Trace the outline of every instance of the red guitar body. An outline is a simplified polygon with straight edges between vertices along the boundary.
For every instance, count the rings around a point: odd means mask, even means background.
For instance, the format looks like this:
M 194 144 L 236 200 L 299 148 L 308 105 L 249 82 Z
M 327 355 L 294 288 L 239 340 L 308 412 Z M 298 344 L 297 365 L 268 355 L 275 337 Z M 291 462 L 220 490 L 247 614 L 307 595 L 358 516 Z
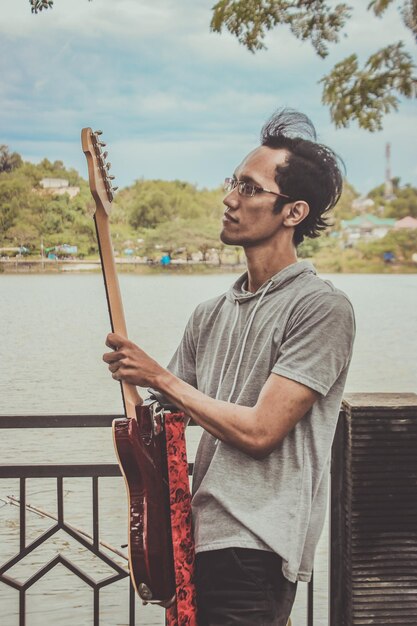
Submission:
M 137 418 L 116 419 L 113 423 L 113 435 L 120 466 L 125 479 L 128 495 L 129 535 L 129 558 L 131 578 L 136 591 L 144 601 L 163 603 L 166 607 L 175 599 L 175 579 L 173 563 L 169 500 L 169 488 L 167 476 L 166 448 L 162 412 L 157 412 L 158 403 L 154 402 L 136 406 Z

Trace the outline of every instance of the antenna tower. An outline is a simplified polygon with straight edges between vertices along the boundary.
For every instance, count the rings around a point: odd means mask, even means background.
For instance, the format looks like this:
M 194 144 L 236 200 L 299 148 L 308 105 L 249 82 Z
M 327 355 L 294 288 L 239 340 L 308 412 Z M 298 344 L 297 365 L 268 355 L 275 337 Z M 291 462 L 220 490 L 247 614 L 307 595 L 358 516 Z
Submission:
M 393 186 L 391 172 L 391 165 L 390 161 L 391 153 L 391 148 L 390 143 L 387 142 L 385 152 L 386 161 L 385 180 L 385 184 L 384 195 L 385 199 L 392 199 L 393 195 Z

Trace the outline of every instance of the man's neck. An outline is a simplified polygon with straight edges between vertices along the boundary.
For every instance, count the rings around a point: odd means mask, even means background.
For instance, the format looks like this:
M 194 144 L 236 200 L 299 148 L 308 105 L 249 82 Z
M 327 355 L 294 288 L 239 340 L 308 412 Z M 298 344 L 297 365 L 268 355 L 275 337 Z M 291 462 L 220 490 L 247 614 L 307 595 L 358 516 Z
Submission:
M 296 247 L 292 246 L 282 251 L 272 250 L 267 247 L 260 249 L 256 247 L 252 248 L 246 248 L 245 253 L 247 261 L 248 275 L 247 287 L 248 291 L 255 292 L 269 279 L 286 267 L 298 261 L 295 248 Z

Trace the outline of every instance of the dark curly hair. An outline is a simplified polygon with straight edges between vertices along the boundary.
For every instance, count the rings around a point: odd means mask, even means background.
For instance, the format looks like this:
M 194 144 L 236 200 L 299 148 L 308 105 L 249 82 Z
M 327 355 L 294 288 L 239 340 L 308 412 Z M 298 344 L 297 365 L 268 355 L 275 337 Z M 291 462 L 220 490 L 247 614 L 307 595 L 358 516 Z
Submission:
M 339 200 L 343 185 L 343 177 L 341 171 L 344 165 L 340 158 L 328 147 L 316 142 L 316 131 L 311 121 L 307 116 L 292 109 L 283 109 L 273 114 L 263 127 L 261 133 L 261 145 L 276 149 L 284 149 L 288 151 L 289 156 L 285 164 L 277 166 L 275 179 L 282 193 L 290 197 L 291 201 L 302 200 L 309 204 L 310 211 L 304 220 L 295 228 L 294 243 L 297 247 L 306 237 L 315 238 L 329 225 L 324 214 L 331 210 Z M 289 199 L 278 198 L 274 207 L 274 212 L 280 212 Z

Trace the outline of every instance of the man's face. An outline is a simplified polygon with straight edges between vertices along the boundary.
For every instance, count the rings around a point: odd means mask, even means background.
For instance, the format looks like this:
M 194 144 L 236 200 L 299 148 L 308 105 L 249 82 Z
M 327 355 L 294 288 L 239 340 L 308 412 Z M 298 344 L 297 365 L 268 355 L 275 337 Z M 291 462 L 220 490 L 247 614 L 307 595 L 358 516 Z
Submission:
M 272 193 L 260 192 L 251 197 L 240 195 L 237 187 L 226 195 L 223 201 L 226 207 L 223 219 L 223 226 L 220 237 L 224 243 L 246 247 L 255 246 L 276 236 L 277 232 L 282 228 L 283 213 L 274 213 L 273 209 L 278 197 Z M 261 146 L 250 153 L 235 170 L 234 177 L 240 181 L 244 181 L 279 194 L 280 190 L 275 180 L 276 166 L 286 163 L 288 152 L 283 149 L 272 149 L 265 146 Z

